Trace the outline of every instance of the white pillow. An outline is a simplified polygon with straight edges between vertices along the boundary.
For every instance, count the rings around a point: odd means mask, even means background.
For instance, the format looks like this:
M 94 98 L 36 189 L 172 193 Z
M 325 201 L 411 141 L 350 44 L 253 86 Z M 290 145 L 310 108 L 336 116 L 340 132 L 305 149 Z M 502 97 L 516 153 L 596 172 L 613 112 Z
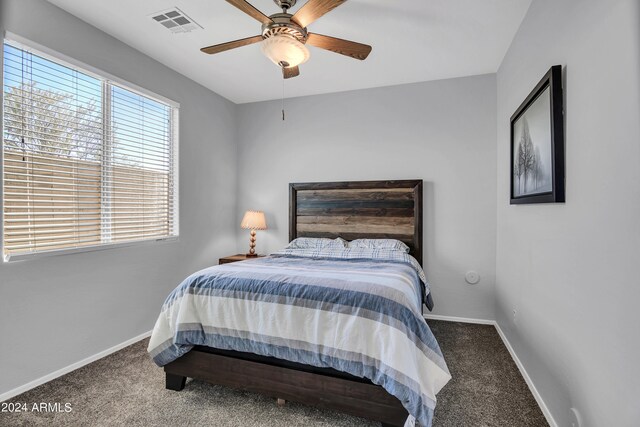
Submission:
M 404 243 L 398 240 L 394 239 L 359 239 L 348 242 L 348 248 L 360 248 L 377 249 L 396 250 L 408 253 L 410 252 L 410 248 Z
M 290 242 L 285 249 L 330 249 L 339 248 L 343 249 L 347 247 L 347 243 L 344 239 L 340 238 L 333 239 L 325 238 L 299 237 Z

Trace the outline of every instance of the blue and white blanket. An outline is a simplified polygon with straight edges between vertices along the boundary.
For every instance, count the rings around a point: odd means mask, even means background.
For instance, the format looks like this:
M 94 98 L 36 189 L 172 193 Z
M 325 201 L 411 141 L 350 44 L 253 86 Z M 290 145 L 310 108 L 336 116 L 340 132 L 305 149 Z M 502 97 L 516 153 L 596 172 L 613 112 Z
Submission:
M 431 426 L 437 393 L 451 378 L 437 342 L 422 316 L 421 297 L 429 294 L 423 271 L 413 258 L 401 252 L 364 249 L 346 249 L 323 251 L 285 250 L 268 257 L 210 267 L 188 277 L 167 298 L 154 328 L 148 350 L 155 363 L 162 366 L 178 358 L 198 345 L 257 354 L 320 367 L 328 367 L 369 379 L 397 397 L 410 414 L 423 426 Z

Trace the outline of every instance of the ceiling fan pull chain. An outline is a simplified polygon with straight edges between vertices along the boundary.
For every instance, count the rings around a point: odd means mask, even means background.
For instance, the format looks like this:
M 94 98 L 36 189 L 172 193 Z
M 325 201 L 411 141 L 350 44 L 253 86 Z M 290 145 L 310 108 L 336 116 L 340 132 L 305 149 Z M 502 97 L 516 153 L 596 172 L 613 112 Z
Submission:
M 282 120 L 285 121 L 285 117 L 284 100 L 284 95 L 285 97 L 284 89 L 285 79 L 283 76 L 282 85 Z

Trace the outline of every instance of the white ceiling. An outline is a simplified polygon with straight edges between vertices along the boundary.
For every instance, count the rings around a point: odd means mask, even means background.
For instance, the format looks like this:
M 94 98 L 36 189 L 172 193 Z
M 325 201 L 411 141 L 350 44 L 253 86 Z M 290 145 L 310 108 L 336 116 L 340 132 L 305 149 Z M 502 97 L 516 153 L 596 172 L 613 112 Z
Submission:
M 489 73 L 496 72 L 532 0 L 350 0 L 308 26 L 310 31 L 373 45 L 373 50 L 367 60 L 359 61 L 310 46 L 311 59 L 301 66 L 301 76 L 284 82 L 286 97 L 301 96 Z M 260 23 L 222 0 L 48 0 L 56 5 L 197 82 L 236 103 L 242 103 L 281 98 L 282 94 L 281 70 L 262 55 L 258 44 L 244 47 L 214 55 L 207 55 L 198 51 L 201 47 L 260 34 Z M 205 29 L 175 35 L 151 19 L 150 15 L 176 6 Z M 272 0 L 249 0 L 253 5 L 267 15 L 280 11 Z M 300 0 L 291 13 L 296 11 L 306 0 Z

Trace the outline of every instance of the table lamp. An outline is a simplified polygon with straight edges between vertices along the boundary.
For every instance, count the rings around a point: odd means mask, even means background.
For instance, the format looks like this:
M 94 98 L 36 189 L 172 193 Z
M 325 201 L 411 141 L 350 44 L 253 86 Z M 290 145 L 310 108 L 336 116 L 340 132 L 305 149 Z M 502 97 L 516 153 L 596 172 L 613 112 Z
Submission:
M 246 254 L 247 257 L 254 257 L 258 255 L 255 253 L 256 239 L 256 230 L 266 230 L 267 228 L 264 212 L 259 211 L 247 210 L 241 222 L 241 229 L 250 229 L 250 248 L 249 253 Z

